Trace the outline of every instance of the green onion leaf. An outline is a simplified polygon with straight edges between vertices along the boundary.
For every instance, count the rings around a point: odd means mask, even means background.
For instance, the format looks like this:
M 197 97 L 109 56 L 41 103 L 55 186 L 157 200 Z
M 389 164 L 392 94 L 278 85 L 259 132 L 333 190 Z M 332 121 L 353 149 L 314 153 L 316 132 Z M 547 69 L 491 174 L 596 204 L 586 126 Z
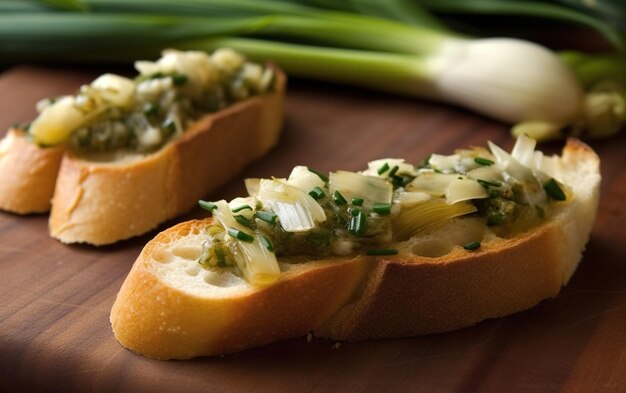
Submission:
M 235 228 L 229 228 L 228 230 L 228 234 L 232 237 L 242 241 L 250 243 L 254 241 L 254 237 L 246 233 Z
M 347 203 L 347 201 L 343 196 L 337 189 L 333 194 L 332 197 L 333 201 L 339 206 L 346 205 Z
M 366 255 L 378 256 L 381 255 L 397 255 L 399 250 L 395 249 L 369 249 L 371 250 L 366 250 Z
M 206 210 L 211 212 L 217 208 L 217 206 L 213 203 L 208 201 L 200 200 L 199 200 L 198 204 L 199 202 L 200 207 Z
M 272 212 L 268 211 L 257 211 L 256 216 L 258 218 L 261 220 L 266 222 L 272 225 L 275 225 L 277 221 L 278 216 Z
M 355 209 L 352 213 L 352 217 L 349 223 L 348 229 L 350 233 L 357 236 L 361 236 L 366 233 L 367 227 L 367 223 L 365 214 L 361 210 Z
M 155 115 L 158 111 L 158 105 L 154 103 L 148 103 L 144 105 L 143 109 L 143 113 L 147 116 L 151 116 Z
M 176 86 L 181 86 L 185 84 L 188 80 L 188 78 L 186 75 L 182 74 L 175 74 L 171 76 L 173 84 Z
M 353 206 L 362 206 L 364 201 L 362 198 L 353 198 L 351 202 Z
M 474 162 L 480 165 L 487 166 L 493 165 L 495 162 L 491 160 L 481 157 L 475 157 L 474 160 Z
M 391 204 L 389 203 L 374 203 L 373 207 L 373 211 L 381 215 L 389 215 L 391 212 Z
M 269 239 L 264 236 L 260 236 L 259 238 L 261 243 L 265 246 L 268 251 L 273 252 L 275 251 L 275 249 L 272 243 Z
M 482 186 L 485 188 L 494 187 L 501 187 L 502 184 L 499 182 L 495 181 L 491 181 L 480 179 L 475 180 Z
M 240 215 L 235 215 L 233 216 L 236 221 L 242 225 L 243 225 L 251 229 L 253 229 L 252 223 L 245 217 Z
M 387 162 L 385 162 L 377 171 L 378 174 L 381 175 L 386 172 L 389 168 L 389 166 Z
M 393 178 L 396 173 L 399 169 L 399 166 L 397 165 L 395 165 L 390 171 L 388 175 L 391 178 Z
M 315 200 L 319 200 L 323 198 L 325 195 L 324 191 L 319 187 L 315 187 L 312 191 L 309 192 L 309 196 L 310 194 Z
M 481 246 L 480 242 L 475 241 L 467 244 L 463 247 L 466 250 L 472 251 L 477 250 Z
M 554 178 L 550 178 L 547 182 L 544 183 L 543 187 L 547 195 L 553 199 L 559 201 L 566 201 L 566 195 L 557 182 Z
M 307 167 L 308 170 L 313 173 L 317 175 L 322 180 L 326 183 L 328 182 L 329 178 L 316 170 L 310 167 Z
M 253 210 L 253 208 L 251 206 L 247 205 L 242 205 L 237 207 L 231 210 L 233 211 L 231 212 L 235 213 L 240 212 L 240 211 L 248 209 L 249 210 Z

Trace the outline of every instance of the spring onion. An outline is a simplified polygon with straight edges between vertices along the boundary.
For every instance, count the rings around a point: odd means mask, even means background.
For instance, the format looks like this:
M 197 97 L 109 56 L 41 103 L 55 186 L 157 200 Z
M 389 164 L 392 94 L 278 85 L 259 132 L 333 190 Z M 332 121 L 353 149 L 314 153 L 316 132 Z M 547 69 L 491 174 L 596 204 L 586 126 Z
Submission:
M 481 246 L 480 242 L 475 241 L 467 244 L 462 247 L 466 250 L 471 251 L 477 250 Z
M 343 196 L 339 190 L 336 190 L 332 195 L 333 202 L 340 206 L 348 204 L 346 200 Z M 361 202 L 359 206 L 362 205 L 363 199 L 359 198 L 354 198 L 358 201 L 362 201 Z
M 265 211 L 259 211 L 256 213 L 256 217 L 263 221 L 264 221 L 272 225 L 275 225 L 277 221 L 278 216 L 275 214 L 271 212 Z
M 351 200 L 351 204 L 354 206 L 362 206 L 364 201 L 362 198 L 354 198 Z M 338 193 L 337 190 L 336 193 Z
M 202 200 L 199 200 L 198 204 L 199 202 L 200 207 L 210 212 L 214 211 L 217 207 L 214 203 Z
M 481 157 L 476 157 L 474 160 L 477 164 L 487 166 L 493 165 L 495 162 L 491 160 Z
M 320 6 L 336 7 L 332 2 L 314 2 L 316 7 L 296 1 L 208 0 L 201 1 L 183 0 L 175 3 L 153 0 L 136 1 L 104 0 L 66 1 L 56 0 L 45 4 L 64 8 L 64 13 L 44 6 L 12 4 L 8 13 L 0 14 L 0 58 L 6 61 L 50 59 L 97 61 L 107 60 L 122 61 L 139 56 L 154 57 L 164 45 L 183 49 L 211 50 L 221 47 L 233 47 L 255 60 L 273 60 L 292 75 L 359 85 L 366 87 L 457 104 L 528 130 L 537 127 L 547 134 L 573 124 L 605 129 L 626 116 L 626 111 L 619 108 L 620 97 L 605 94 L 593 99 L 586 98 L 579 80 L 569 67 L 552 52 L 539 45 L 518 39 L 506 38 L 473 39 L 451 32 L 419 5 L 438 12 L 487 13 L 500 9 L 502 14 L 536 15 L 583 23 L 600 31 L 619 47 L 621 39 L 612 28 L 581 12 L 565 12 L 562 6 L 543 7 L 498 1 L 463 2 L 426 0 L 410 3 L 394 1 L 378 4 L 363 0 L 339 7 L 342 11 L 329 11 Z M 77 116 L 75 122 L 88 121 Z M 174 76 L 175 82 L 186 82 Z
M 393 206 L 389 203 L 375 203 L 372 208 L 373 211 L 381 215 L 387 215 L 391 213 L 391 206 Z
M 550 179 L 542 185 L 548 196 L 549 196 L 553 199 L 558 201 L 562 201 L 566 200 L 566 195 L 558 183 L 554 178 L 550 178 Z

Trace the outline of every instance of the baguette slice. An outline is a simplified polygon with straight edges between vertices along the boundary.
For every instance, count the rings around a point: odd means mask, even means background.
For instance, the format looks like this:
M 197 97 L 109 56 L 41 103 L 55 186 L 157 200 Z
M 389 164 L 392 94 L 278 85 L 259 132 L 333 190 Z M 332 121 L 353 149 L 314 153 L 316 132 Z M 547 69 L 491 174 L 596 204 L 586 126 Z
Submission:
M 562 155 L 562 180 L 573 189 L 573 200 L 556 207 L 550 219 L 542 225 L 507 238 L 498 237 L 483 226 L 482 247 L 470 253 L 461 247 L 470 227 L 475 232 L 474 218 L 456 219 L 429 233 L 410 240 L 414 253 L 401 252 L 398 256 L 375 257 L 362 255 L 315 260 L 281 261 L 282 276 L 276 283 L 263 287 L 252 286 L 235 275 L 205 270 L 195 262 L 201 252 L 202 234 L 210 219 L 185 222 L 164 231 L 146 245 L 133 266 L 120 291 L 111 312 L 111 323 L 116 337 L 123 346 L 148 357 L 160 359 L 183 359 L 203 355 L 218 355 L 311 333 L 336 340 L 355 340 L 410 336 L 449 331 L 472 325 L 484 319 L 503 316 L 530 308 L 543 299 L 555 296 L 575 271 L 590 233 L 596 214 L 600 186 L 599 159 L 590 148 L 578 141 L 569 140 Z
M 86 160 L 60 148 L 41 148 L 27 141 L 23 133 L 11 131 L 2 143 L 8 145 L 7 153 L 0 157 L 0 176 L 8 179 L 0 188 L 0 209 L 21 213 L 44 212 L 52 205 L 49 223 L 51 235 L 65 243 L 83 242 L 98 245 L 108 244 L 145 233 L 159 224 L 192 208 L 198 200 L 224 183 L 250 163 L 264 154 L 277 142 L 283 119 L 283 104 L 287 77 L 276 68 L 275 91 L 234 104 L 223 110 L 205 116 L 179 138 L 153 154 L 109 162 Z

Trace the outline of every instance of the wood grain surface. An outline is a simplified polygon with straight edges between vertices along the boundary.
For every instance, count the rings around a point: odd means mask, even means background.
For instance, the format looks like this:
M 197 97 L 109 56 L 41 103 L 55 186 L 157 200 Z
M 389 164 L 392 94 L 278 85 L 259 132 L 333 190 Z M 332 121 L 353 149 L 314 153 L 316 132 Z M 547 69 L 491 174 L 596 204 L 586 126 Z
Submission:
M 569 285 L 554 299 L 546 300 L 531 310 L 455 332 L 424 337 L 360 342 L 340 343 L 302 337 L 228 356 L 164 362 L 146 359 L 122 348 L 113 338 L 108 315 L 116 293 L 142 247 L 156 232 L 108 247 L 66 246 L 48 237 L 46 215 L 18 216 L 0 212 L 0 392 L 247 392 L 306 391 L 313 392 L 518 391 L 541 392 L 626 392 L 626 133 L 613 139 L 590 142 L 602 158 L 603 183 L 600 210 L 584 259 Z M 309 165 L 324 171 L 335 169 L 359 170 L 370 159 L 397 156 L 416 163 L 432 152 L 451 153 L 456 146 L 481 145 L 490 139 L 510 149 L 512 143 L 505 126 L 456 108 L 329 85 L 292 81 L 288 95 L 284 133 L 278 147 L 208 199 L 231 198 L 244 193 L 243 178 L 274 175 L 285 176 L 295 164 Z M 4 130 L 15 121 L 29 121 L 35 114 L 34 103 L 42 97 L 68 93 L 97 74 L 99 70 L 21 67 L 6 70 L 0 77 L 0 129 Z M 161 229 L 180 221 L 205 215 L 199 209 L 163 225 Z M 548 151 L 558 151 L 560 143 L 541 146 Z

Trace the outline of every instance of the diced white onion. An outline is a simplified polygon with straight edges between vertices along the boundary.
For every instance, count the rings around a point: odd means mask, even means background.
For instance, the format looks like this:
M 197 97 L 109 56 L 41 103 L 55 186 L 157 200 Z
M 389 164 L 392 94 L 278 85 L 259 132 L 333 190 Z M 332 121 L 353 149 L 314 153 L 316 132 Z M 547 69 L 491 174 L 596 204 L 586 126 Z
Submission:
M 257 197 L 263 204 L 263 205 L 271 210 L 278 216 L 279 222 L 285 231 L 292 232 L 296 232 L 307 231 L 316 227 L 318 223 L 325 221 L 326 217 L 325 213 L 321 206 L 307 193 L 298 188 L 276 179 L 270 180 L 261 178 L 259 192 Z
M 399 204 L 404 207 L 411 206 L 415 204 L 423 202 L 431 198 L 431 195 L 425 192 L 414 192 L 407 191 L 400 193 L 396 199 L 394 199 L 394 203 Z
M 297 166 L 293 168 L 293 169 L 287 181 L 287 183 L 304 191 L 308 193 L 316 187 L 323 188 L 325 184 L 323 180 L 319 176 L 312 172 L 308 170 L 307 166 Z
M 374 176 L 387 177 L 390 171 L 396 166 L 398 166 L 398 170 L 396 172 L 397 175 L 407 175 L 414 176 L 416 175 L 416 171 L 414 166 L 410 164 L 406 163 L 404 159 L 387 158 L 370 161 L 368 164 L 368 169 L 361 172 L 361 174 L 370 176 Z M 378 170 L 385 165 L 386 163 L 389 168 L 383 173 L 378 175 Z
M 517 160 L 521 164 L 528 167 L 533 167 L 533 155 L 536 144 L 536 140 L 532 139 L 525 135 L 520 135 L 517 139 L 512 151 L 511 156 Z
M 458 178 L 459 174 L 445 174 L 433 172 L 421 172 L 413 181 L 406 186 L 406 191 L 416 191 L 425 192 L 431 195 L 440 197 L 445 195 L 446 190 L 448 186 L 453 180 Z
M 112 106 L 125 108 L 132 105 L 134 101 L 135 84 L 133 80 L 117 75 L 107 73 L 99 77 L 91 83 L 91 86 L 99 92 L 104 101 L 105 101 Z
M 344 198 L 348 201 L 355 198 L 360 198 L 364 199 L 364 206 L 370 207 L 375 203 L 391 203 L 393 194 L 393 186 L 387 179 L 345 171 L 330 172 L 329 181 L 329 186 L 331 195 L 336 191 L 340 192 Z
M 445 193 L 446 199 L 449 204 L 453 204 L 459 202 L 474 199 L 482 199 L 488 196 L 484 187 L 474 180 L 468 179 L 454 179 L 448 186 Z
M 468 172 L 467 175 L 470 178 L 475 179 L 490 180 L 488 181 L 497 180 L 502 180 L 502 169 L 500 165 L 496 164 L 497 165 L 483 166 L 479 167 Z
M 244 181 L 246 189 L 250 197 L 255 197 L 258 195 L 260 184 L 260 180 L 262 179 L 256 178 L 246 178 Z
M 429 159 L 429 163 L 433 169 L 444 170 L 454 170 L 459 162 L 460 158 L 459 154 L 447 155 L 432 154 Z

